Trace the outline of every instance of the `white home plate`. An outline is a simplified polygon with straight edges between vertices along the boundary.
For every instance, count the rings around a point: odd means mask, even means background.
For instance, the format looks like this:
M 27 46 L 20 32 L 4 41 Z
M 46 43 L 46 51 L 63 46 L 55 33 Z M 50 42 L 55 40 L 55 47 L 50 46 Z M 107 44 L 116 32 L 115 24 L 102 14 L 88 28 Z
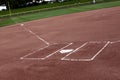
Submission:
M 24 24 L 19 24 L 22 26 L 24 26 Z
M 65 50 L 61 50 L 60 53 L 64 54 L 65 53 L 69 53 L 73 51 L 75 49 L 63 49 Z

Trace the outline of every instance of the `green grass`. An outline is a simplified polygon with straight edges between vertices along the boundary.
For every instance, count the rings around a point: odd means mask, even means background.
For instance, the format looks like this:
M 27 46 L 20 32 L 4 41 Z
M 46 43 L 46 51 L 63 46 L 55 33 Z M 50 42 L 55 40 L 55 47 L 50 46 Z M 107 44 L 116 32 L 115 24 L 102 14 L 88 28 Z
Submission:
M 69 1 L 60 3 L 48 4 L 43 4 L 35 6 L 31 6 L 30 8 L 30 6 L 28 7 L 15 9 L 12 9 L 12 13 L 14 13 L 12 14 L 17 13 L 29 11 L 37 10 L 49 8 L 63 6 L 73 4 L 76 2 L 75 0 L 73 1 Z M 9 14 L 9 11 L 2 11 L 4 12 L 0 12 L 1 17 L 2 15 L 6 15 Z
M 82 6 L 79 6 L 67 8 L 54 10 L 42 12 L 30 14 L 23 15 L 14 17 L 10 17 L 6 18 L 1 21 L 0 22 L 0 27 L 12 24 L 24 22 L 38 19 L 46 18 L 54 16 L 58 16 L 61 15 L 74 13 L 79 12 L 93 10 L 104 8 L 115 7 L 116 6 L 120 6 L 120 1 L 117 1 L 113 2 L 104 3 L 96 4 Z
M 29 7 L 31 6 L 27 7 L 15 9 L 12 9 L 12 13 L 14 14 L 15 13 L 20 13 L 28 11 L 38 10 L 39 12 L 40 9 L 44 9 L 49 8 L 62 6 L 71 5 L 77 3 L 81 2 L 80 3 L 90 2 L 91 4 L 92 0 L 70 0 L 68 1 L 67 1 L 60 3 L 57 2 L 53 4 L 40 4 L 36 6 L 33 6 Z M 9 14 L 9 11 L 2 11 L 1 13 L 0 11 L 0 16 Z M 99 0 L 97 0 L 97 2 L 101 1 Z M 105 0 L 100 0 L 102 1 L 103 1 Z M 108 0 L 111 1 L 113 0 Z
M 71 0 L 64 2 L 60 3 L 48 4 L 41 4 L 36 6 L 32 6 L 30 7 L 31 6 L 22 8 L 14 9 L 11 10 L 13 15 L 17 13 L 29 12 L 27 11 L 32 12 L 38 11 L 36 12 L 46 9 L 56 7 L 62 7 L 60 6 L 64 7 L 74 5 L 79 5 L 75 3 L 83 3 L 81 4 L 90 3 L 88 4 L 92 3 L 92 0 Z M 8 9 L 7 11 L 4 11 L 0 12 L 0 17 L 6 15 L 10 14 L 9 13 Z M 113 1 L 111 0 L 96 0 L 98 4 L 100 2 Z M 116 1 L 118 0 L 113 0 Z

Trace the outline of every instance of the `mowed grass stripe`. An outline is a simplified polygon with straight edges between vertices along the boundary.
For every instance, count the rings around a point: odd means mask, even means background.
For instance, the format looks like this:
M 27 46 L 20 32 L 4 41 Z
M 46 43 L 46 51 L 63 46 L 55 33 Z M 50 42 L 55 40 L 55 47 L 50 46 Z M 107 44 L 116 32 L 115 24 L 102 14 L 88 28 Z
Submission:
M 1 22 L 0 20 L 0 27 L 13 24 L 24 22 L 33 20 L 46 18 L 56 16 L 67 14 L 69 14 L 79 12 L 87 11 L 99 9 L 112 7 L 119 6 L 120 6 L 120 1 L 116 1 L 114 2 L 103 3 L 97 4 L 87 5 L 83 6 L 79 6 L 67 8 L 54 10 L 42 12 L 29 14 L 18 16 L 14 17 L 10 17 L 2 20 Z

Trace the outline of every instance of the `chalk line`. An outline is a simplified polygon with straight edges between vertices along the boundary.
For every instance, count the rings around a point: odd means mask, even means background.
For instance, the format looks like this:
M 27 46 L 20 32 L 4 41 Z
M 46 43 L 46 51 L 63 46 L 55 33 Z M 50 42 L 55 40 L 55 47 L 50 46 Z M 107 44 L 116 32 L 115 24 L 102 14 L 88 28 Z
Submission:
M 38 35 L 29 29 L 25 27 L 23 27 L 23 28 L 36 37 L 40 40 L 44 42 L 46 45 L 50 45 L 50 43 L 46 41 L 46 40 L 42 38 Z
M 44 58 L 24 58 L 22 59 L 29 60 L 44 60 Z
M 45 57 L 43 58 L 45 59 L 50 57 L 63 49 L 73 44 L 74 43 L 69 43 L 69 44 L 56 51 L 52 53 Z
M 112 43 L 109 41 L 96 53 L 92 58 L 88 59 L 67 59 L 66 57 L 75 52 L 79 49 L 81 48 L 79 48 L 78 48 L 69 54 L 62 58 L 61 59 L 61 60 L 72 61 L 91 61 L 95 59 L 103 50 L 107 47 L 109 43 Z M 84 43 L 81 47 L 82 48 L 83 47 L 88 43 Z
M 97 56 L 107 47 L 110 42 L 111 41 L 108 41 L 96 54 L 90 59 L 93 60 L 97 57 L 95 56 Z
M 33 54 L 46 48 L 50 46 L 46 46 L 42 48 L 39 48 L 39 49 L 32 52 L 20 58 L 21 59 L 23 59 L 27 57 L 28 56 L 32 55 Z
M 67 57 L 73 53 L 77 51 L 86 45 L 88 42 L 85 43 L 81 46 L 77 48 L 73 51 L 66 55 L 65 57 L 61 58 L 61 60 L 63 60 Z
M 86 61 L 91 61 L 91 59 L 64 59 L 62 60 L 71 61 L 83 61 L 88 62 Z
M 118 43 L 120 42 L 120 40 L 116 41 L 111 42 L 111 44 Z

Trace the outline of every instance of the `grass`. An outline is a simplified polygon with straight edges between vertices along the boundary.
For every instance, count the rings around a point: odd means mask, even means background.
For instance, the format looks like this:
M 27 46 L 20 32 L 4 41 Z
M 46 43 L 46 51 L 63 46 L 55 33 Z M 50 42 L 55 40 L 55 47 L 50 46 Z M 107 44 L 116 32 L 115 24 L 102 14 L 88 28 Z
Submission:
M 30 6 L 22 8 L 14 9 L 12 9 L 12 13 L 15 14 L 13 13 L 18 13 L 27 12 L 25 11 L 29 12 L 27 11 L 31 12 L 35 10 L 36 10 L 40 11 L 38 10 L 43 9 L 50 8 L 63 6 L 70 5 L 77 3 L 83 3 L 87 2 L 91 3 L 93 1 L 91 0 L 70 0 L 60 3 L 56 2 L 53 4 L 43 4 L 45 3 L 34 6 L 31 6 L 30 8 Z M 6 15 L 10 13 L 9 12 L 8 10 L 6 11 L 4 11 L 0 12 L 0 16 Z M 97 2 L 103 1 L 105 0 L 97 0 Z M 109 0 L 111 1 L 113 0 Z
M 79 12 L 93 10 L 99 9 L 112 7 L 119 6 L 120 6 L 120 1 L 114 1 L 116 2 L 111 2 L 96 4 L 81 6 L 79 6 L 67 8 L 54 10 L 49 11 L 41 12 L 30 14 L 22 15 L 20 16 L 10 17 L 2 19 L 2 21 L 0 21 L 0 27 L 13 24 L 24 22 L 38 19 L 46 18 L 54 16 L 58 16 L 61 15 L 74 13 Z
M 30 11 L 43 9 L 55 7 L 63 6 L 73 4 L 77 1 L 67 1 L 65 2 L 60 3 L 48 4 L 42 4 L 35 6 L 33 6 L 29 7 L 31 6 L 28 7 L 15 9 L 12 9 L 12 13 L 21 13 L 19 12 L 23 13 L 22 12 Z M 9 14 L 9 11 L 4 11 L 0 13 L 1 17 L 3 15 L 5 15 Z

